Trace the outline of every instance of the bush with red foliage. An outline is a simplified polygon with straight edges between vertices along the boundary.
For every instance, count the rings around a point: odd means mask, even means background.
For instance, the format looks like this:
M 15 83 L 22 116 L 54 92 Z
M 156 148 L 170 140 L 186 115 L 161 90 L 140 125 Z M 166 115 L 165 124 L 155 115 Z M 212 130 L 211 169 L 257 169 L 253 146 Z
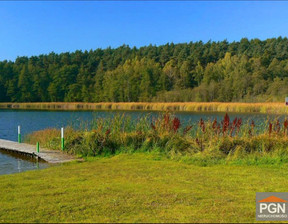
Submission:
M 205 123 L 203 119 L 201 118 L 200 117 L 199 126 L 201 128 L 202 132 L 205 132 Z
M 285 135 L 288 127 L 288 121 L 285 117 L 284 124 L 284 133 Z
M 220 123 L 222 123 L 222 134 L 225 135 L 228 130 L 230 123 L 230 119 L 227 113 L 226 113 L 224 117 L 224 120 Z
M 273 127 L 271 122 L 269 122 L 269 129 L 268 127 L 269 136 L 271 136 Z
M 181 125 L 181 124 L 180 120 L 176 117 L 175 117 L 172 122 L 173 126 L 172 124 L 172 128 L 174 132 L 177 132 Z
M 185 135 L 191 130 L 193 126 L 191 124 L 190 126 L 186 126 L 184 130 L 183 131 L 183 135 Z
M 281 129 L 279 120 L 277 119 L 276 123 L 274 127 L 275 131 L 277 134 L 280 133 L 280 129 Z

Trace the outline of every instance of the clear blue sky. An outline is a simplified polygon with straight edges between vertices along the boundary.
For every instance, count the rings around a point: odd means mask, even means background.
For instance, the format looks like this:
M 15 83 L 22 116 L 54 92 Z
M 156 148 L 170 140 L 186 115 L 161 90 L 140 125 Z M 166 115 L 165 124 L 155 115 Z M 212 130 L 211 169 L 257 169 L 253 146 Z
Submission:
M 69 2 L 62 1 L 36 2 L 19 1 L 13 2 L 4 2 L 0 1 L 0 60 L 14 60 L 18 56 L 29 56 L 49 53 L 53 51 L 57 53 L 79 50 L 87 50 L 99 48 L 116 47 L 125 44 L 138 47 L 150 44 L 160 45 L 169 42 L 177 43 L 195 41 L 222 40 L 226 39 L 230 41 L 239 40 L 243 37 L 264 39 L 281 36 L 288 36 L 288 2 L 250 2 L 204 1 L 187 1 L 179 2 L 171 1 L 133 2 L 129 1 L 121 2 L 88 2 L 79 2 L 75 1 Z

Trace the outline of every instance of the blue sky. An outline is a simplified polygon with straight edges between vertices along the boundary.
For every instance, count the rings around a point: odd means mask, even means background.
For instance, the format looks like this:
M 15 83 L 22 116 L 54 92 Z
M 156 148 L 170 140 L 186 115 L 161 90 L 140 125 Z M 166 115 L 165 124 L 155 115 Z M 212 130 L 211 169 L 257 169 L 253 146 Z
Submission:
M 239 40 L 243 37 L 264 39 L 268 38 L 288 35 L 288 2 L 245 1 L 241 2 L 213 1 L 184 1 L 180 2 L 172 1 L 145 1 L 135 2 L 131 1 L 117 2 L 90 1 L 80 2 L 75 1 L 67 2 L 63 1 L 33 2 L 24 1 L 8 2 L 0 2 L 0 60 L 14 60 L 18 56 L 29 56 L 49 53 L 53 51 L 57 53 L 79 50 L 87 50 L 99 48 L 116 47 L 125 44 L 138 47 L 151 44 L 160 45 L 169 42 L 177 43 L 203 40 L 205 42 L 211 40 L 220 41 L 226 39 L 230 41 Z

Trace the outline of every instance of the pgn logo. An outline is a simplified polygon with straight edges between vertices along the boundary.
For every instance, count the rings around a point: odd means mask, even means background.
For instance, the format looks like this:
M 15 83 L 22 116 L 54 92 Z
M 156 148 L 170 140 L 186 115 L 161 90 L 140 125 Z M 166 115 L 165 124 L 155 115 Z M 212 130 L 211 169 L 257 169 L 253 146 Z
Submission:
M 288 213 L 287 209 L 288 199 L 288 193 L 273 192 L 263 192 L 261 193 L 256 193 L 256 220 L 259 221 L 283 221 L 288 220 Z

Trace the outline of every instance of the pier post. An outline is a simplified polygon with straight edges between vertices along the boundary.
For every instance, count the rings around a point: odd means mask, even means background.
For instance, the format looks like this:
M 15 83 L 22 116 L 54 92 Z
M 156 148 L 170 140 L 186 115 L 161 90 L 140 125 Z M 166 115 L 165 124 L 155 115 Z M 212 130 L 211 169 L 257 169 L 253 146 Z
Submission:
M 19 124 L 18 127 L 18 143 L 21 143 L 21 129 Z
M 39 143 L 39 142 L 37 142 L 36 147 L 37 152 L 38 154 L 40 150 Z
M 62 126 L 61 131 L 61 149 L 64 150 L 64 129 Z

